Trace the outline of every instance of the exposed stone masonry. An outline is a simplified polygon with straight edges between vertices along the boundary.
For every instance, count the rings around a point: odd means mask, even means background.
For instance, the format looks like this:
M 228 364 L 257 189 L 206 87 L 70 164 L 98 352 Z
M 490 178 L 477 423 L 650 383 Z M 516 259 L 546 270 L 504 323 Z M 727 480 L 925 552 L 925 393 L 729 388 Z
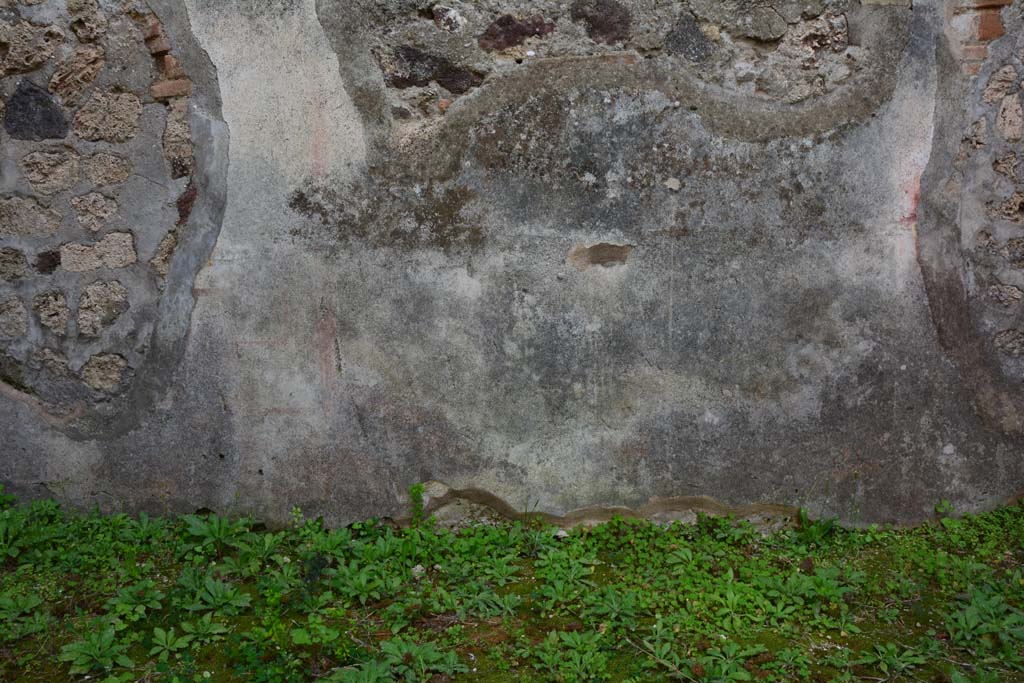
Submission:
M 797 104 L 850 83 L 872 57 L 869 47 L 852 43 L 846 13 L 852 0 L 801 0 L 782 3 L 748 3 L 731 0 L 688 0 L 656 6 L 640 5 L 631 0 L 576 0 L 568 4 L 550 1 L 529 3 L 529 12 L 515 3 L 480 3 L 454 0 L 430 4 L 429 10 L 395 16 L 389 4 L 369 2 L 359 9 L 371 26 L 377 24 L 372 47 L 390 89 L 390 109 L 395 120 L 413 122 L 442 115 L 457 100 L 490 79 L 532 62 L 619 52 L 634 53 L 686 71 L 718 87 L 760 99 Z
M 1002 16 L 1003 9 L 1011 5 L 1014 0 L 949 0 L 951 15 L 949 26 L 953 35 L 959 42 L 961 61 L 964 72 L 969 75 L 977 75 L 988 56 L 988 47 L 991 42 L 1003 36 L 1006 31 Z
M 90 0 L 6 0 L 0 19 L 0 111 L 3 125 L 3 150 L 19 173 L 0 198 L 0 380 L 37 397 L 48 410 L 61 414 L 82 400 L 92 404 L 123 393 L 147 351 L 148 328 L 131 311 L 157 307 L 177 244 L 175 232 L 184 223 L 174 208 L 182 194 L 194 198 L 192 142 L 188 119 L 192 85 L 158 19 L 143 3 Z M 147 149 L 162 150 L 162 157 L 149 158 Z M 147 203 L 167 208 L 155 213 Z
M 962 47 L 966 74 L 976 77 L 972 87 L 973 116 L 963 141 L 957 164 L 958 173 L 951 182 L 964 184 L 965 241 L 973 247 L 966 256 L 971 278 L 971 303 L 977 323 L 990 350 L 1010 377 L 1020 380 L 1024 375 L 1024 308 L 1021 304 L 1024 285 L 1024 178 L 1021 174 L 1020 161 L 1024 153 L 1024 38 L 1018 31 L 1007 34 L 1002 11 L 1012 3 L 1001 0 L 988 2 L 961 0 L 957 6 L 951 26 L 976 40 Z M 1019 26 L 1021 17 L 1011 19 Z

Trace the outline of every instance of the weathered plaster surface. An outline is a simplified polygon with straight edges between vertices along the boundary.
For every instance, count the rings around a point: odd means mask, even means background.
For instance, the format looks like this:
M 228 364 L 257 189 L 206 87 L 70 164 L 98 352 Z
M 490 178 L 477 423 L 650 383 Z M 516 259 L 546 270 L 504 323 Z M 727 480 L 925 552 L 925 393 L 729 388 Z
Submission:
M 0 480 L 13 491 L 113 509 L 214 510 L 285 520 L 292 505 L 335 522 L 402 513 L 409 484 L 434 479 L 473 494 L 472 502 L 561 515 L 581 508 L 626 507 L 661 516 L 709 497 L 740 510 L 754 502 L 805 507 L 855 523 L 924 519 L 942 498 L 965 510 L 993 506 L 1024 489 L 1020 401 L 1024 366 L 995 335 L 1020 326 L 1018 305 L 990 307 L 991 278 L 1021 287 L 1007 245 L 1020 231 L 1019 221 L 995 222 L 989 205 L 1010 199 L 1018 181 L 987 170 L 1016 143 L 994 138 L 963 147 L 972 122 L 987 116 L 994 136 L 1002 105 L 983 102 L 988 78 L 1009 61 L 1022 70 L 1020 6 L 1004 11 L 1008 28 L 973 81 L 962 75 L 943 3 L 807 3 L 787 21 L 726 22 L 702 4 L 622 0 L 631 22 L 594 32 L 588 17 L 609 3 L 505 2 L 341 2 L 337 0 L 154 0 L 151 4 L 195 86 L 189 118 L 196 151 L 197 199 L 152 321 L 152 347 L 126 396 L 70 414 L 0 383 Z M 817 65 L 823 80 L 807 81 L 750 33 L 820 30 L 826 6 L 836 14 Z M 978 253 L 976 235 L 993 233 L 996 245 Z M 488 26 L 506 12 L 529 21 Z M 835 70 L 848 58 L 857 64 L 847 76 Z

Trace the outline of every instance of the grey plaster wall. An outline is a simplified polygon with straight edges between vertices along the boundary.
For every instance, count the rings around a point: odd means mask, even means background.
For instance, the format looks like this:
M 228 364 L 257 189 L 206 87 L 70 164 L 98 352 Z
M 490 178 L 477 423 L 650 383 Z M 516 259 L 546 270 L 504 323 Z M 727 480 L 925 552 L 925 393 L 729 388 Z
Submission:
M 141 256 L 128 274 L 119 275 L 134 305 L 96 341 L 53 337 L 29 309 L 54 276 L 74 308 L 93 276 L 31 270 L 34 256 L 75 241 L 94 245 L 116 228 L 104 227 L 89 242 L 71 223 L 40 237 L 0 231 L 3 246 L 26 252 L 26 274 L 0 283 L 26 309 L 26 333 L 3 345 L 8 360 L 0 386 L 0 483 L 21 496 L 54 496 L 73 505 L 153 512 L 209 509 L 286 520 L 293 505 L 336 524 L 374 515 L 402 515 L 406 490 L 414 481 L 439 480 L 507 511 L 626 507 L 653 513 L 705 496 L 725 506 L 802 506 L 852 523 L 929 518 L 943 499 L 964 511 L 1005 503 L 1024 488 L 1024 173 L 1010 158 L 1021 154 L 1018 115 L 1024 41 L 1020 2 L 1002 12 L 1008 33 L 992 44 L 977 77 L 964 76 L 947 3 L 848 0 L 709 3 L 701 0 L 151 0 L 148 4 L 101 3 L 110 20 L 126 11 L 150 50 L 138 59 L 173 55 L 193 86 L 186 100 L 192 156 L 187 172 L 140 142 L 128 154 L 161 189 L 127 186 L 112 199 L 133 210 L 120 231 L 130 230 Z M 4 196 L 33 196 L 19 161 L 33 144 L 0 132 Z M 143 92 L 139 140 L 164 130 L 177 99 Z M 90 385 L 90 357 L 117 354 L 125 373 L 114 387 Z M 0 13 L 58 20 L 73 2 L 15 3 Z M 173 226 L 176 247 L 164 270 L 150 258 Z M 66 358 L 67 376 L 55 385 L 42 348 Z M 21 76 L 3 78 L 9 103 Z M 154 16 L 169 50 L 154 45 Z M 85 149 L 73 129 L 61 144 Z

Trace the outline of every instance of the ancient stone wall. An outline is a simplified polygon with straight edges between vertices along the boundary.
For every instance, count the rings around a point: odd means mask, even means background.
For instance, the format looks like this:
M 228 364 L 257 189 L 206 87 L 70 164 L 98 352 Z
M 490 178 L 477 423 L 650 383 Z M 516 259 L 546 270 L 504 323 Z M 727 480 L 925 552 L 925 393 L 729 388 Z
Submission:
M 192 86 L 156 16 L 144 3 L 100 3 L 96 0 L 61 2 L 10 2 L 0 12 L 0 93 L 3 97 L 3 195 L 0 199 L 0 275 L 4 283 L 0 330 L 5 347 L 0 358 L 0 381 L 31 399 L 46 415 L 66 422 L 111 414 L 123 409 L 138 370 L 143 369 L 152 343 L 154 323 L 178 242 L 177 230 L 187 224 L 195 193 L 193 148 L 188 119 Z
M 444 499 L 578 517 L 613 508 L 670 516 L 692 509 L 776 511 L 799 505 L 852 522 L 925 519 L 940 499 L 969 510 L 991 507 L 1024 490 L 1024 221 L 1023 7 L 1008 0 L 17 0 L 0 4 L 0 144 L 0 481 L 17 492 L 114 509 L 233 511 L 284 521 L 295 504 L 334 522 L 401 513 L 409 484 L 439 479 Z

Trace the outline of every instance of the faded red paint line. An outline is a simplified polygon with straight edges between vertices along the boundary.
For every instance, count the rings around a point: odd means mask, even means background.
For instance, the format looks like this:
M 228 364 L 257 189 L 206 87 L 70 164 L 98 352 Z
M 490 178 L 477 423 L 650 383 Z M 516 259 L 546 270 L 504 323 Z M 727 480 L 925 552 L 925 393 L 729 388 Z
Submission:
M 906 210 L 900 220 L 901 223 L 909 228 L 915 228 L 918 220 L 918 207 L 920 199 L 922 177 L 920 174 L 906 183 L 902 188 L 905 199 Z
M 325 390 L 329 390 L 335 386 L 338 378 L 338 373 L 335 361 L 335 341 L 337 333 L 337 321 L 333 312 L 329 310 L 324 310 L 317 324 L 314 344 L 316 352 L 321 384 Z

